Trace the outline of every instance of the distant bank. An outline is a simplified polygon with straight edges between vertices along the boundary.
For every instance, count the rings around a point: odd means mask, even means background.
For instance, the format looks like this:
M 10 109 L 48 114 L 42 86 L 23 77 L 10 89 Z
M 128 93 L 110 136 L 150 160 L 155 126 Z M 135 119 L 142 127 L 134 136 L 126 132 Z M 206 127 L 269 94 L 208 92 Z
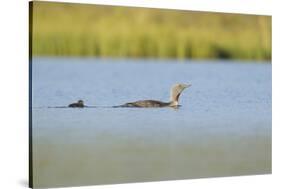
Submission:
M 173 10 L 104 6 L 63 3 L 41 2 L 35 2 L 33 8 L 33 55 L 40 56 L 84 56 L 107 57 L 153 58 L 168 58 L 183 59 L 187 58 L 212 59 L 271 60 L 271 17 L 265 16 L 197 12 Z

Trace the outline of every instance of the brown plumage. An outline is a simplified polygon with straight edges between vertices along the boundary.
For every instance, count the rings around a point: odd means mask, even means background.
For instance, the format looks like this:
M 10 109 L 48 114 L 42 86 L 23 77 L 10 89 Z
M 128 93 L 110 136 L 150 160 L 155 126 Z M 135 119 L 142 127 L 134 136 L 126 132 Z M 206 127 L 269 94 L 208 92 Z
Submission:
M 85 107 L 83 100 L 78 100 L 78 102 L 74 103 L 68 105 L 68 107 L 77 108 L 81 108 Z
M 175 107 L 179 106 L 179 97 L 182 91 L 186 88 L 190 87 L 192 85 L 190 84 L 176 84 L 171 88 L 170 97 L 170 102 L 163 102 L 155 100 L 143 100 L 132 102 L 126 103 L 120 106 L 114 106 L 117 107 L 137 107 L 142 108 L 155 107 Z

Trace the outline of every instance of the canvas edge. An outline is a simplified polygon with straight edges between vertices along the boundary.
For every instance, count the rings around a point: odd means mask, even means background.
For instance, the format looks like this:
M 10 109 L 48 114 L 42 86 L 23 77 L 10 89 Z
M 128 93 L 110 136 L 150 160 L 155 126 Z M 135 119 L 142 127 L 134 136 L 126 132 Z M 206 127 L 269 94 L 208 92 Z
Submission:
M 29 12 L 29 44 L 28 48 L 29 52 L 29 91 L 29 132 L 29 159 L 29 180 L 28 184 L 29 188 L 33 188 L 33 157 L 32 132 L 32 44 L 33 26 L 33 2 L 31 1 L 28 2 Z

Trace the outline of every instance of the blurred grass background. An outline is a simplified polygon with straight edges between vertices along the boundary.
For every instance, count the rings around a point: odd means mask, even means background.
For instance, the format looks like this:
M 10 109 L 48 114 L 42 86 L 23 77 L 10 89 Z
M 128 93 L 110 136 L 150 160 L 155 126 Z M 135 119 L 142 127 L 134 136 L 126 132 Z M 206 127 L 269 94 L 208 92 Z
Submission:
M 184 59 L 188 58 L 201 59 L 239 59 L 262 60 L 271 60 L 271 16 L 265 16 L 215 13 L 159 9 L 139 8 L 64 3 L 44 2 L 33 2 L 33 34 L 32 38 L 33 48 L 33 55 L 38 56 L 80 56 L 113 57 L 152 58 L 169 58 Z

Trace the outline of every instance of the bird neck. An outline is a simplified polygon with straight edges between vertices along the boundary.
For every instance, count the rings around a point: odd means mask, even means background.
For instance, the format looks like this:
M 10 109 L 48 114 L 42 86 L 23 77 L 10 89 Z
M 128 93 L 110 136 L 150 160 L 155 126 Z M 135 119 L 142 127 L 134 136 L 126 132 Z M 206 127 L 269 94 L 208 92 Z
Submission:
M 173 107 L 174 106 L 178 106 L 179 105 L 178 101 L 172 101 L 169 103 L 170 104 L 168 105 Z
M 178 105 L 179 97 L 181 93 L 182 92 L 180 92 L 176 90 L 172 90 L 171 92 L 170 99 L 171 103 L 177 105 Z

